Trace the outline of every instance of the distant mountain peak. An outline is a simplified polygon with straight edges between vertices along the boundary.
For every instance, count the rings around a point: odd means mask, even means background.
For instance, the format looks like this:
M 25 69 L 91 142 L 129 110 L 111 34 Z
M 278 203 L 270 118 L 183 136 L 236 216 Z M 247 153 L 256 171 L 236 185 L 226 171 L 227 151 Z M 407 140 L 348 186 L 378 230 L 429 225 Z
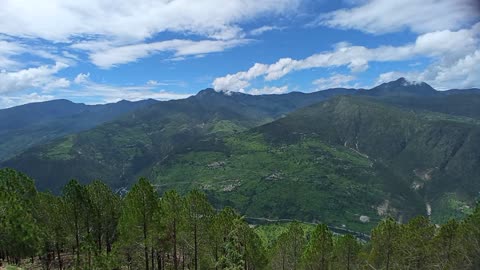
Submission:
M 424 85 L 429 85 L 424 82 L 412 81 L 405 79 L 407 78 L 401 77 L 400 78 L 394 81 L 387 83 L 388 84 L 394 84 L 403 86 L 407 86 Z
M 410 81 L 403 77 L 402 77 L 394 81 L 384 83 L 377 86 L 371 89 L 366 92 L 367 95 L 375 95 L 373 96 L 382 95 L 392 96 L 403 95 L 432 95 L 438 92 L 428 84 L 424 82 Z
M 207 88 L 198 92 L 197 96 L 206 96 L 223 95 L 230 96 L 234 95 L 241 94 L 243 93 L 226 90 L 216 90 L 212 88 Z
M 212 88 L 208 88 L 204 89 L 198 92 L 196 96 L 209 96 L 218 94 L 218 92 Z

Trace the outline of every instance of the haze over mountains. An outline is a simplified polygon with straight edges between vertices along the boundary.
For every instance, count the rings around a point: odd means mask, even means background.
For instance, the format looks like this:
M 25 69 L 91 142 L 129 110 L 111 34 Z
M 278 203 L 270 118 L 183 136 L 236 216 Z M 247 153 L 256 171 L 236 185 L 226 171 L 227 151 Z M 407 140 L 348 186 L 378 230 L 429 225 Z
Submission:
M 116 103 L 100 105 L 89 105 L 74 103 L 67 100 L 54 100 L 46 102 L 33 103 L 2 110 L 0 110 L 0 161 L 6 159 L 15 155 L 30 147 L 40 144 L 65 135 L 89 129 L 103 123 L 113 120 L 121 115 L 156 102 L 155 100 L 146 100 L 137 102 L 121 101 Z
M 309 221 L 315 220 L 362 230 L 370 229 L 372 223 L 364 223 L 366 217 L 373 221 L 387 214 L 402 220 L 420 214 L 429 214 L 437 222 L 468 212 L 480 192 L 480 98 L 479 89 L 437 91 L 425 83 L 413 83 L 402 78 L 368 90 L 356 89 L 333 89 L 306 94 L 296 92 L 280 95 L 253 96 L 241 93 L 217 92 L 209 88 L 187 99 L 162 102 L 148 101 L 134 103 L 124 102 L 94 107 L 62 101 L 33 104 L 0 111 L 0 119 L 11 120 L 2 126 L 2 167 L 10 167 L 26 173 L 35 179 L 39 189 L 58 192 L 71 177 L 86 183 L 99 178 L 115 188 L 127 187 L 140 176 L 147 176 L 162 190 L 174 188 L 183 192 L 195 188 L 205 191 L 216 206 L 232 206 L 250 217 L 293 218 Z M 33 147 L 24 143 L 34 137 Z

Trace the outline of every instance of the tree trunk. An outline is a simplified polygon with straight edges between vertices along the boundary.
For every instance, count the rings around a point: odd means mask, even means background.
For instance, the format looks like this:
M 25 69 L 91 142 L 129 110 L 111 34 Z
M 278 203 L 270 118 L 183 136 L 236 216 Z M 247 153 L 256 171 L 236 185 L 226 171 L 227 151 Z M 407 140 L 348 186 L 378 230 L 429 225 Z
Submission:
M 154 266 L 155 261 L 154 250 L 152 246 L 151 251 L 151 269 L 154 270 L 155 268 L 155 264 Z
M 157 268 L 158 270 L 162 270 L 162 264 L 161 255 L 159 251 L 157 251 Z
M 58 241 L 56 244 L 57 257 L 59 266 L 59 269 L 61 270 L 63 269 L 63 261 L 61 257 L 61 252 Z
M 173 223 L 173 249 L 174 247 L 173 252 L 174 269 L 177 270 L 178 270 L 177 252 L 177 242 L 176 235 L 177 237 L 176 226 L 176 220 L 174 220 Z
M 79 233 L 78 222 L 76 219 L 75 223 L 76 239 L 76 245 L 75 249 L 76 253 L 76 263 L 78 267 L 80 263 L 80 252 L 79 241 L 80 243 L 79 237 Z
M 198 249 L 197 232 L 197 224 L 195 221 L 194 226 L 194 265 L 195 263 L 194 269 L 197 270 L 198 270 Z
M 181 254 L 182 260 L 182 270 L 185 270 L 185 251 L 183 247 L 182 250 Z
M 149 270 L 149 261 L 148 254 L 149 252 L 147 242 L 147 225 L 144 218 L 143 226 L 144 242 L 145 248 L 144 246 L 145 263 L 145 269 L 148 270 Z

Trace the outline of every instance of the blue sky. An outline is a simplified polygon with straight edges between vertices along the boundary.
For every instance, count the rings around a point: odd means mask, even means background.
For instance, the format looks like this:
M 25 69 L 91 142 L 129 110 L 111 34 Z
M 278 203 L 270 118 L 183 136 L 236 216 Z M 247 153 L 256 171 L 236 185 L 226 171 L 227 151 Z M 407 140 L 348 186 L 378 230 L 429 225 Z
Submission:
M 311 92 L 336 87 L 368 87 L 403 76 L 410 80 L 424 81 L 439 89 L 480 87 L 480 6 L 477 0 L 350 0 L 337 1 L 317 0 L 209 0 L 129 1 L 87 0 L 82 1 L 64 0 L 3 0 L 0 10 L 0 109 L 31 102 L 63 98 L 91 104 L 151 98 L 162 100 L 184 98 L 208 87 L 218 90 L 237 91 L 253 94 L 275 94 L 293 91 Z

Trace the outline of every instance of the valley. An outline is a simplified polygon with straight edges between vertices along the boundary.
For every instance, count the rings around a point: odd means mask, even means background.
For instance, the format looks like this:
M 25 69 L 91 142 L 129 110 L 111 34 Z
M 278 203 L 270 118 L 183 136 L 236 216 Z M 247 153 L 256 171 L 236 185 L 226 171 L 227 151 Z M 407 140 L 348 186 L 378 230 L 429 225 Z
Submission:
M 111 122 L 34 147 L 11 159 L 3 162 L 2 166 L 17 169 L 33 177 L 40 189 L 58 192 L 69 179 L 77 179 L 84 184 L 99 178 L 114 189 L 129 187 L 133 181 L 144 176 L 150 178 L 160 192 L 173 188 L 184 194 L 193 189 L 199 189 L 206 193 L 213 205 L 218 208 L 230 206 L 251 217 L 278 219 L 297 219 L 309 222 L 321 222 L 360 231 L 369 231 L 382 217 L 393 216 L 403 222 L 417 215 L 429 215 L 434 222 L 442 223 L 450 218 L 465 216 L 478 197 L 480 186 L 478 179 L 480 159 L 475 149 L 480 149 L 479 99 L 438 92 L 425 84 L 408 85 L 403 78 L 368 90 L 335 89 L 308 94 L 292 93 L 284 95 L 253 96 L 237 93 L 214 92 L 211 88 L 185 100 L 162 102 L 137 110 Z M 440 104 L 462 99 L 464 106 L 445 107 Z M 422 103 L 424 99 L 435 99 L 435 103 Z

